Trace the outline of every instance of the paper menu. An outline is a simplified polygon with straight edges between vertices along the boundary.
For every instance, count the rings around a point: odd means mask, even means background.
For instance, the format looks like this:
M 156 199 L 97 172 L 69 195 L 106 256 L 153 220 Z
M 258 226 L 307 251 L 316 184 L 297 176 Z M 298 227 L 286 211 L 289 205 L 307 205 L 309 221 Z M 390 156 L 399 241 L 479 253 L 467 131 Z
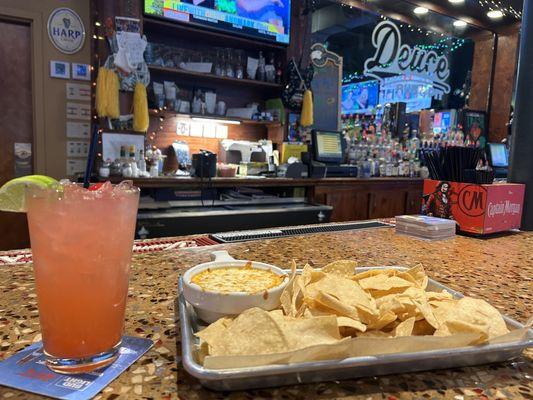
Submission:
M 117 32 L 116 37 L 119 49 L 115 57 L 115 64 L 121 68 L 129 72 L 137 68 L 140 63 L 144 62 L 144 53 L 147 43 L 140 35 L 139 33 L 122 31 L 124 32 Z

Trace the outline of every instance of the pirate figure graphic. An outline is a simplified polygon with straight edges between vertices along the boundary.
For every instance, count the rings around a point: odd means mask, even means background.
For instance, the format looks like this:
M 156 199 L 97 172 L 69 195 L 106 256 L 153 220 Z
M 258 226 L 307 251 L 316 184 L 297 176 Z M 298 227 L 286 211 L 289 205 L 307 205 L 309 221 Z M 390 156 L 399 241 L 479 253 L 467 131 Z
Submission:
M 454 219 L 451 211 L 452 199 L 451 201 L 452 194 L 452 190 L 451 186 L 449 182 L 443 181 L 438 184 L 436 191 L 428 196 L 426 202 L 426 214 L 430 216 L 447 219 Z

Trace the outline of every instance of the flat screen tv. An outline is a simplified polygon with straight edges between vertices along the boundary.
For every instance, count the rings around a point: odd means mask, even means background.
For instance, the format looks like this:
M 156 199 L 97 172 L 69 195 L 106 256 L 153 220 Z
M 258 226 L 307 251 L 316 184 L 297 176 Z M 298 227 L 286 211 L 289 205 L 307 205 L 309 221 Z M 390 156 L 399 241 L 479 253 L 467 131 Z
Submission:
M 342 92 L 341 96 L 342 100 L 341 109 L 342 114 L 369 114 L 373 112 L 378 103 L 379 87 L 378 81 L 374 80 L 343 85 L 342 86 Z
M 144 14 L 161 18 L 215 29 L 283 44 L 289 44 L 291 0 L 177 0 L 144 0 Z
M 405 74 L 384 79 L 381 84 L 379 99 L 379 103 L 383 105 L 389 103 L 406 102 L 406 113 L 417 112 L 431 107 L 432 97 L 432 83 L 425 79 L 409 74 Z

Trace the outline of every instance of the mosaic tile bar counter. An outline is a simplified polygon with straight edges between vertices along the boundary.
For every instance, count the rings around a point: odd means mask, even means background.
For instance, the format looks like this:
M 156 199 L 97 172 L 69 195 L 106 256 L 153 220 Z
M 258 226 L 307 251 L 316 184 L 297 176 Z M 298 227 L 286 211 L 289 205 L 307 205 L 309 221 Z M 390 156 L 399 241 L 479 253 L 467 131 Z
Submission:
M 533 351 L 529 350 L 520 358 L 508 363 L 476 367 L 360 379 L 228 393 L 217 393 L 202 388 L 197 381 L 186 373 L 180 365 L 180 339 L 176 325 L 175 299 L 178 276 L 191 266 L 209 260 L 210 251 L 225 249 L 236 258 L 258 260 L 287 267 L 293 258 L 300 266 L 307 262 L 317 267 L 336 259 L 356 259 L 363 266 L 395 265 L 408 266 L 423 263 L 430 277 L 468 295 L 486 299 L 502 312 L 524 323 L 533 311 L 533 233 L 517 233 L 490 239 L 479 239 L 460 237 L 445 241 L 429 242 L 395 234 L 391 228 L 364 231 L 333 233 L 224 245 L 210 246 L 134 255 L 126 320 L 127 334 L 152 338 L 156 343 L 154 348 L 96 397 L 96 399 L 160 399 L 201 400 L 224 399 L 238 400 L 251 399 L 387 399 L 533 399 Z M 0 360 L 40 339 L 37 305 L 31 264 L 0 267 Z M 0 386 L 0 399 L 33 399 L 38 397 Z

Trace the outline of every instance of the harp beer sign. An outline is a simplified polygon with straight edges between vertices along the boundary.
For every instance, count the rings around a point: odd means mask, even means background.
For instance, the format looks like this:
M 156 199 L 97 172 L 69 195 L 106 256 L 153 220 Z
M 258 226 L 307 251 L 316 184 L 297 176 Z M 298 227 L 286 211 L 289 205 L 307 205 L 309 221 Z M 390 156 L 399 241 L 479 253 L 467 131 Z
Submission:
M 60 51 L 67 54 L 73 54 L 77 52 L 83 47 L 85 38 L 85 31 L 83 23 L 79 15 L 69 8 L 57 8 L 50 14 L 47 26 L 49 38 L 54 46 Z

